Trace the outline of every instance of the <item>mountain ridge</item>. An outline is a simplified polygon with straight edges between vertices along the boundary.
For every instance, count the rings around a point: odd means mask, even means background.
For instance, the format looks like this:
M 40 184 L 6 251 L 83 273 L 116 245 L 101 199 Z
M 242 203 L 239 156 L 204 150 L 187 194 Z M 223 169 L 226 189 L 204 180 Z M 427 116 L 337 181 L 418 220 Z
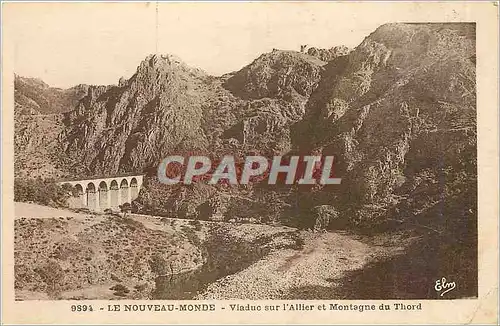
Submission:
M 315 152 L 338 157 L 335 172 L 344 180 L 338 188 L 320 187 L 315 191 L 293 191 L 294 196 L 285 195 L 278 190 L 251 190 L 247 195 L 265 201 L 268 196 L 282 200 L 283 208 L 291 204 L 295 195 L 300 197 L 300 207 L 268 218 L 275 219 L 284 214 L 300 215 L 325 205 L 337 212 L 328 216 L 349 215 L 352 222 L 367 225 L 384 220 L 408 202 L 401 199 L 412 197 L 415 188 L 422 187 L 432 193 L 432 180 L 456 177 L 461 174 L 474 178 L 476 174 L 473 151 L 475 147 L 475 61 L 474 24 L 385 24 L 367 36 L 359 46 L 352 50 L 340 47 L 329 49 L 310 48 L 307 52 L 275 50 L 261 55 L 239 71 L 220 77 L 211 76 L 196 68 L 189 67 L 178 58 L 170 55 L 149 55 L 139 65 L 136 72 L 129 79 L 121 78 L 117 85 L 90 86 L 73 110 L 63 113 L 56 146 L 65 159 L 59 170 L 74 176 L 136 172 L 154 176 L 156 167 L 165 156 L 174 154 L 203 153 L 219 156 L 230 153 L 240 156 L 255 153 L 268 156 Z M 228 197 L 219 189 L 210 189 L 211 200 L 221 203 Z M 436 165 L 442 152 L 448 155 L 445 164 L 452 172 L 445 176 L 442 166 Z M 204 197 L 185 202 L 192 215 L 197 205 L 209 199 Z M 448 191 L 467 192 L 465 178 Z M 448 150 L 442 150 L 434 137 L 438 135 L 445 137 Z M 153 202 L 142 197 L 138 200 L 143 207 L 152 206 Z M 418 211 L 424 209 L 413 205 L 404 208 Z M 462 155 L 466 152 L 472 154 L 467 159 Z

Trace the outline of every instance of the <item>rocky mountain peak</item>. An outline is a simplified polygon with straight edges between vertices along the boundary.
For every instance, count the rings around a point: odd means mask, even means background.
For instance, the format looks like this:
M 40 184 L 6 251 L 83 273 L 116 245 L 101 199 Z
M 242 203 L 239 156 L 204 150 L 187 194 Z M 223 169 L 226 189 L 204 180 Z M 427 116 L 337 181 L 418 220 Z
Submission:
M 185 73 L 190 75 L 194 77 L 202 77 L 207 74 L 200 69 L 191 67 L 184 63 L 180 58 L 175 55 L 171 54 L 150 54 L 141 62 L 137 69 L 137 73 L 149 73 L 153 71 L 159 72 L 170 73 Z
M 258 99 L 267 97 L 272 98 L 287 96 L 291 94 L 297 94 L 306 98 L 314 91 L 321 76 L 322 67 L 327 63 L 313 56 L 296 51 L 287 51 L 275 49 L 271 52 L 263 54 L 251 63 L 233 75 L 225 82 L 224 87 L 232 92 L 236 96 L 246 99 Z

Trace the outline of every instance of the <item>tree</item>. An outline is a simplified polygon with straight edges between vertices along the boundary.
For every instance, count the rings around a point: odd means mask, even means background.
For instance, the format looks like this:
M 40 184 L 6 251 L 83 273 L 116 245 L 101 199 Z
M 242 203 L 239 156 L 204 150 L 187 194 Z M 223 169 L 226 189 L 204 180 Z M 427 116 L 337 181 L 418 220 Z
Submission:
M 122 213 L 124 214 L 123 217 L 126 218 L 128 212 L 129 213 L 130 213 L 132 208 L 131 204 L 127 202 L 128 203 L 125 203 L 121 205 L 119 205 L 119 207 Z

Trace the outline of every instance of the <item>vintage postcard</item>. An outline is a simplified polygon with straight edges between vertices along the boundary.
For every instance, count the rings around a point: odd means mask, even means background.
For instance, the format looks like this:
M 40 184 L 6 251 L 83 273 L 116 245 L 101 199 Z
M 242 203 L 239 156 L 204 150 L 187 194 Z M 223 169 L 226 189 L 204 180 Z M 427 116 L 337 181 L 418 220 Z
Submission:
M 239 2 L 2 2 L 2 324 L 498 324 L 498 2 Z

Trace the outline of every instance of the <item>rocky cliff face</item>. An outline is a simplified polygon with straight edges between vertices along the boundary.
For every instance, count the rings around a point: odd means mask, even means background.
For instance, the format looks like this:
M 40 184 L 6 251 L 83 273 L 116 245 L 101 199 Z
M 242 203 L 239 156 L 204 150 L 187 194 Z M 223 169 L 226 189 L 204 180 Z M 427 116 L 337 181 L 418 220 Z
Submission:
M 347 224 L 372 227 L 394 223 L 428 224 L 423 220 L 431 220 L 440 233 L 450 219 L 463 221 L 452 227 L 463 228 L 466 223 L 474 223 L 476 212 L 476 139 L 475 28 L 473 24 L 389 24 L 380 27 L 352 51 L 343 47 L 328 49 L 310 48 L 306 53 L 277 50 L 264 54 L 239 71 L 220 77 L 214 77 L 187 66 L 175 57 L 154 55 L 145 59 L 129 79 L 121 79 L 118 85 L 89 87 L 85 95 L 71 111 L 65 113 L 57 143 L 71 163 L 65 166 L 67 173 L 75 175 L 110 174 L 121 172 L 147 172 L 154 175 L 157 164 L 167 155 L 194 152 L 218 156 L 229 153 L 243 155 L 250 152 L 268 155 L 314 152 L 336 156 L 335 174 L 343 179 L 342 185 L 312 189 L 244 189 L 230 190 L 208 186 L 162 192 L 161 187 L 151 178 L 150 187 L 156 193 L 148 193 L 148 186 L 137 202 L 144 210 L 159 213 L 154 207 L 160 193 L 169 198 L 186 216 L 204 216 L 213 211 L 227 219 L 245 215 L 238 207 L 256 207 L 250 212 L 261 217 L 262 221 L 316 217 L 319 226 Z M 263 213 L 265 207 L 271 204 L 273 212 Z
M 307 107 L 307 117 L 296 127 L 298 147 L 320 147 L 324 155 L 333 154 L 339 157 L 335 172 L 343 178 L 342 186 L 330 197 L 332 201 L 355 221 L 363 224 L 391 217 L 398 219 L 413 218 L 417 215 L 445 216 L 452 197 L 463 203 L 462 213 L 473 219 L 475 212 L 475 192 L 476 164 L 476 100 L 475 77 L 475 37 L 473 25 L 431 24 L 391 24 L 382 26 L 369 36 L 346 58 L 340 58 L 329 65 L 316 93 L 312 95 Z M 470 198 L 465 205 L 464 198 Z
M 202 149 L 206 147 L 206 137 L 201 129 L 202 115 L 202 105 L 211 92 L 208 87 L 209 79 L 202 71 L 188 67 L 175 57 L 150 56 L 140 64 L 136 73 L 128 80 L 120 80 L 119 86 L 92 86 L 76 108 L 65 115 L 66 130 L 61 136 L 67 154 L 74 157 L 79 166 L 74 166 L 74 172 L 81 174 L 110 174 L 127 171 L 139 171 L 159 163 L 166 153 L 184 149 Z

